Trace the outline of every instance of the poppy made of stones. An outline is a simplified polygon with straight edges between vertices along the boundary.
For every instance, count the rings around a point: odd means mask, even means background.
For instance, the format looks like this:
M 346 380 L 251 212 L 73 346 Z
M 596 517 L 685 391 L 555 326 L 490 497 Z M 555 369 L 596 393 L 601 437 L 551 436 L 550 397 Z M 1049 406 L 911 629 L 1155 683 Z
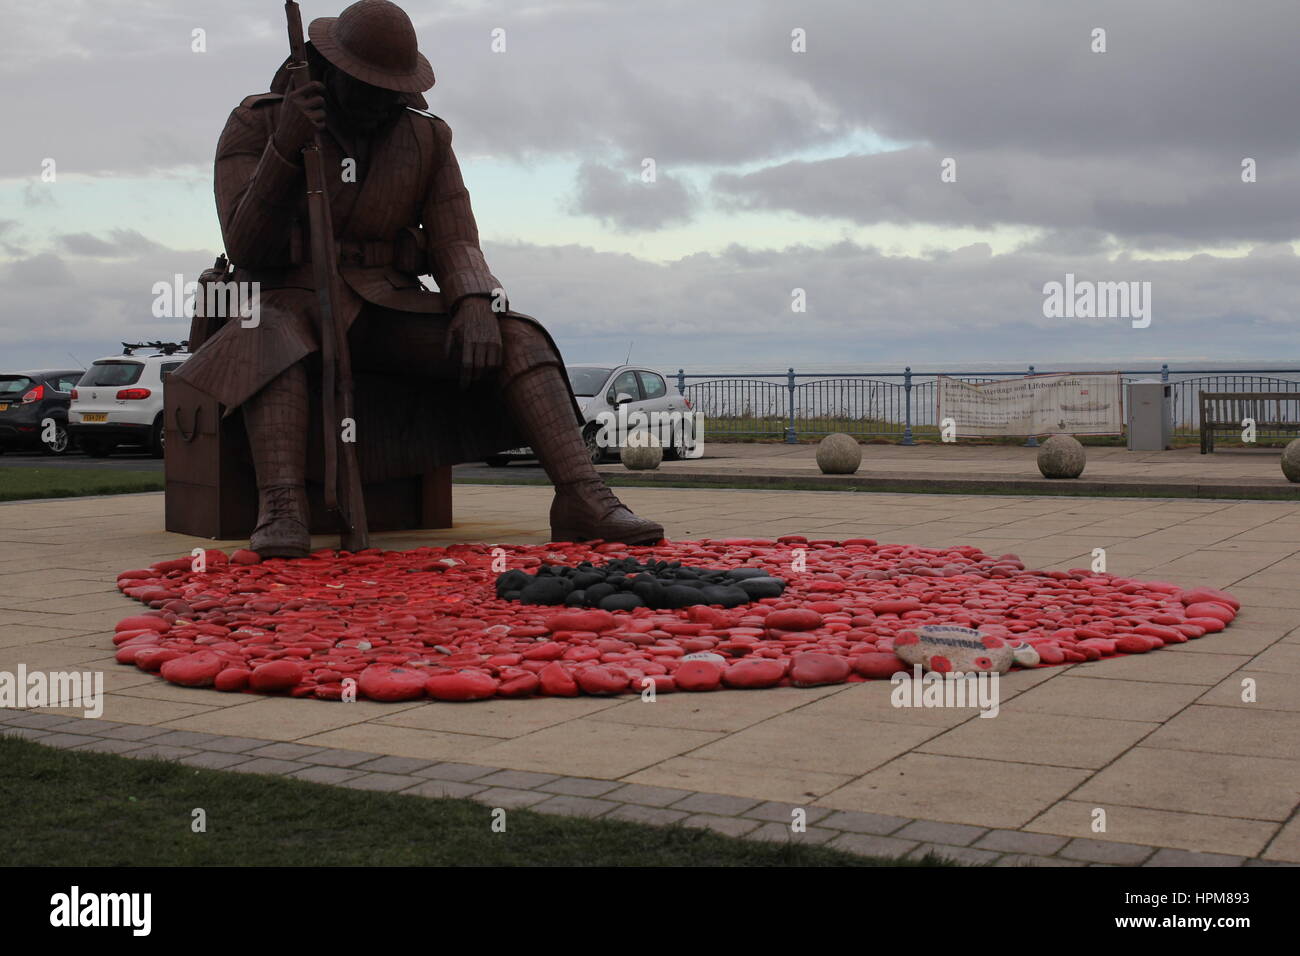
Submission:
M 760 568 L 714 569 L 684 566 L 680 561 L 639 563 L 634 557 L 611 561 L 599 566 L 587 561 L 574 566 L 549 564 L 541 566 L 535 575 L 516 569 L 500 574 L 495 583 L 496 594 L 500 598 L 525 604 L 596 608 L 611 611 L 629 611 L 643 606 L 655 609 L 673 609 L 699 605 L 716 605 L 732 608 L 766 598 L 780 597 L 787 583 Z

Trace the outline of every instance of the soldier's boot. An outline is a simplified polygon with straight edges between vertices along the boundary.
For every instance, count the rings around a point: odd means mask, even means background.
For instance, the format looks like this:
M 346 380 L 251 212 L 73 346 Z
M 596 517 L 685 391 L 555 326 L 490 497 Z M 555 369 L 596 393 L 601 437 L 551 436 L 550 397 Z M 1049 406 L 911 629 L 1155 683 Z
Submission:
M 552 541 L 606 540 L 634 544 L 653 544 L 663 539 L 664 529 L 659 523 L 637 516 L 616 497 L 593 466 L 570 399 L 568 385 L 548 343 L 525 323 L 508 320 L 502 322 L 506 358 L 502 368 L 506 401 L 517 426 L 531 446 L 556 489 L 550 512 Z M 510 341 L 521 336 L 541 340 L 523 343 Z M 538 363 L 521 369 L 527 357 Z
M 250 548 L 264 558 L 295 558 L 308 556 L 311 546 L 305 485 L 306 448 L 309 413 L 306 371 L 299 362 L 280 374 L 242 406 L 255 468 L 259 497 L 258 522 L 250 537 Z

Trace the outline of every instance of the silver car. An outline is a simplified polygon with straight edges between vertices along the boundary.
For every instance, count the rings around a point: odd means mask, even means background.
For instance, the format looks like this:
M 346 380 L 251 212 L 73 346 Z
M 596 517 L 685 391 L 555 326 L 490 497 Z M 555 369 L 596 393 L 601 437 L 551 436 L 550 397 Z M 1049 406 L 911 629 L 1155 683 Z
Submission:
M 651 422 L 659 422 L 664 435 L 664 457 L 670 461 L 685 456 L 692 438 L 689 417 L 692 411 L 690 402 L 658 372 L 644 367 L 626 365 L 610 366 L 574 365 L 566 369 L 574 393 L 584 417 L 582 434 L 593 463 L 599 463 L 608 455 L 616 455 L 621 444 L 626 441 L 626 423 L 638 421 L 637 412 L 644 413 Z M 504 451 L 486 458 L 486 465 L 501 468 L 511 461 L 536 459 L 531 448 L 523 447 Z

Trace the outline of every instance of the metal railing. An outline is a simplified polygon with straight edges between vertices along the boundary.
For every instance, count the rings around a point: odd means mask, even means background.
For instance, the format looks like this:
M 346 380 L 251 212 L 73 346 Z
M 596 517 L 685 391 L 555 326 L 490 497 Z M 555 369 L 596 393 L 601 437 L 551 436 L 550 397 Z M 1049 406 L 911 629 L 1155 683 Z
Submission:
M 711 438 L 783 438 L 788 444 L 838 431 L 863 438 L 893 438 L 903 445 L 913 445 L 918 432 L 937 434 L 938 424 L 935 419 L 937 378 L 944 376 L 976 384 L 1033 374 L 1048 374 L 1029 366 L 1026 371 L 985 371 L 951 372 L 914 371 L 910 366 L 898 373 L 799 373 L 789 367 L 785 373 L 688 373 L 681 369 L 676 372 L 677 387 L 705 417 L 707 431 Z M 1188 438 L 1199 429 L 1199 392 L 1295 391 L 1300 400 L 1300 369 L 1264 370 L 1173 370 L 1165 363 L 1157 370 L 1121 370 L 1124 407 L 1128 408 L 1128 386 L 1132 381 L 1157 378 L 1170 386 L 1174 434 Z M 1266 439 L 1286 437 L 1262 431 L 1257 436 Z M 1032 436 L 1026 444 L 1038 444 Z

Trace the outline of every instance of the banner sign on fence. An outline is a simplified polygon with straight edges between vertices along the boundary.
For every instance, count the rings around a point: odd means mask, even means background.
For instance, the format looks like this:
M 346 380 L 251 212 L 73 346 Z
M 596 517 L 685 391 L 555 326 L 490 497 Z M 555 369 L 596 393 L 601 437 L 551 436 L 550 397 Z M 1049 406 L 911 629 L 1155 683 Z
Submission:
M 937 398 L 937 419 L 942 429 L 945 418 L 954 420 L 956 437 L 1037 436 L 1055 433 L 1082 435 L 1110 435 L 1123 433 L 1122 383 L 1119 373 L 1082 374 L 1056 373 L 975 384 L 944 376 L 938 377 Z

